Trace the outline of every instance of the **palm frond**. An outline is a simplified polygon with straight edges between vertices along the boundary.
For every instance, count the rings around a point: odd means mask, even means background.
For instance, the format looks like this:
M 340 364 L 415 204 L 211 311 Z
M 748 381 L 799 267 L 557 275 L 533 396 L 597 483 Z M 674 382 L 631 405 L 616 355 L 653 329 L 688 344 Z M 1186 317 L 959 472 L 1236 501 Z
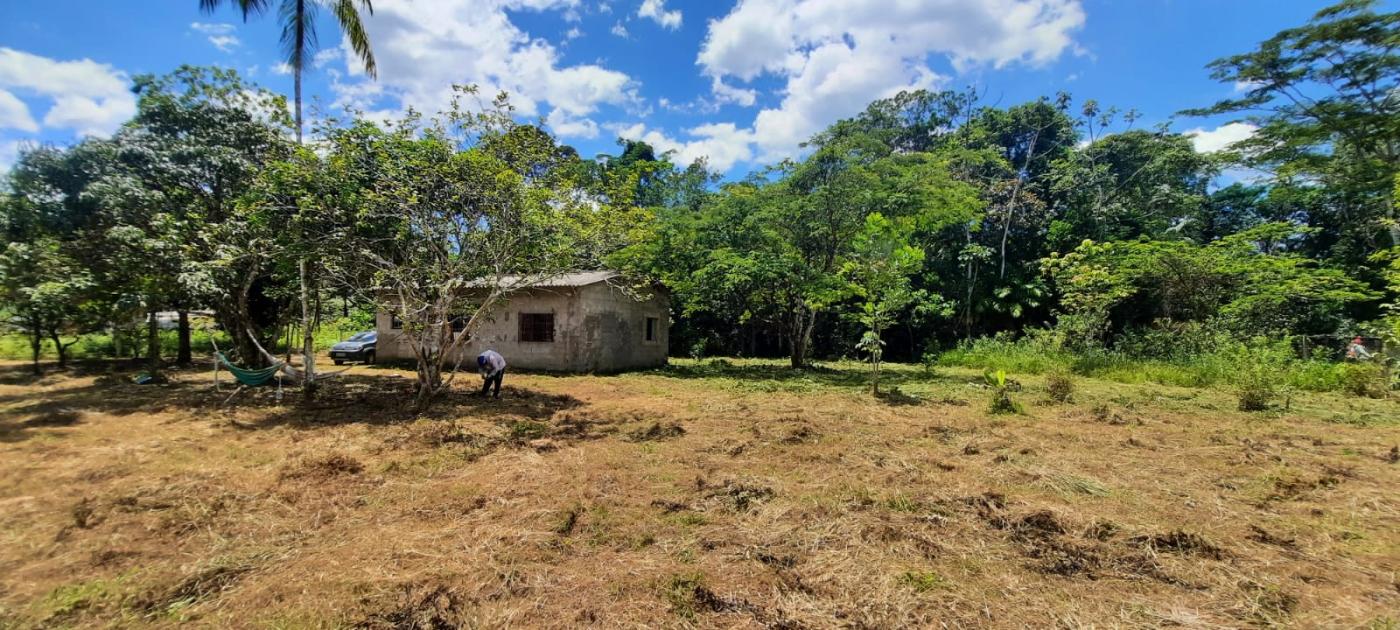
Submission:
M 377 78 L 377 67 L 368 36 L 364 29 L 360 14 L 355 5 L 356 0 L 336 0 L 334 7 L 334 12 L 341 27 L 352 48 L 359 57 L 363 64 L 366 72 L 371 78 Z M 358 0 L 367 12 L 372 15 L 373 9 L 370 0 Z
M 281 40 L 287 64 L 300 73 L 305 67 L 309 51 L 315 50 L 319 43 L 314 21 L 316 2 L 309 0 L 283 0 L 280 10 L 280 15 L 283 26 Z
M 201 11 L 208 13 L 212 13 L 216 11 L 225 4 L 234 4 L 240 11 L 245 21 L 252 15 L 264 13 L 270 4 L 271 0 L 199 0 L 199 4 Z

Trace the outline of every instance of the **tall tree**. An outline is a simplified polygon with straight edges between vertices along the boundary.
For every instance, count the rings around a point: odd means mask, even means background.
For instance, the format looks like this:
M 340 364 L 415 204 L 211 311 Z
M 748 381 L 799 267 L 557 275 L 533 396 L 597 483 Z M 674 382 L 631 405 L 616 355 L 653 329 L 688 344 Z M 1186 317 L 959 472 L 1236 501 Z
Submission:
M 1236 114 L 1241 121 L 1257 128 L 1253 136 L 1233 146 L 1247 165 L 1279 176 L 1280 181 L 1300 181 L 1307 185 L 1322 184 L 1341 194 L 1332 207 L 1345 216 L 1338 227 L 1346 239 L 1368 243 L 1371 250 L 1400 244 L 1400 226 L 1393 201 L 1392 179 L 1400 172 L 1400 12 L 1377 13 L 1377 0 L 1345 0 L 1320 10 L 1306 25 L 1281 31 L 1248 53 L 1218 59 L 1209 65 L 1214 79 L 1245 89 L 1242 95 L 1205 108 L 1187 110 L 1192 115 Z
M 303 71 L 319 45 L 315 21 L 321 3 L 316 0 L 280 0 L 279 15 L 282 22 L 281 40 L 286 60 L 294 76 L 294 114 L 297 143 L 301 144 L 303 137 L 302 90 Z M 319 303 L 312 295 L 320 265 L 306 255 L 307 247 L 296 247 L 304 256 L 296 262 L 300 289 L 302 344 L 302 371 L 303 391 L 309 396 L 314 395 L 316 382 L 314 343 L 314 328 L 317 318 L 313 312 L 313 304 Z M 330 0 L 329 5 L 341 30 L 369 76 L 377 78 L 377 65 L 360 13 L 360 7 L 372 15 L 373 11 L 371 0 Z M 265 13 L 272 5 L 274 0 L 200 0 L 201 9 L 210 13 L 226 3 L 235 4 L 246 20 L 250 15 Z
M 592 266 L 590 237 L 616 231 L 619 225 L 598 226 L 596 222 L 629 217 L 580 197 L 574 181 L 576 155 L 538 128 L 514 123 L 502 98 L 495 107 L 483 113 L 467 115 L 455 109 L 442 119 L 425 125 L 414 114 L 383 129 L 367 121 L 329 131 L 330 149 L 323 173 L 311 182 L 313 189 L 303 197 L 336 217 L 334 235 L 338 251 L 333 270 L 336 278 L 365 302 L 375 304 L 402 322 L 403 338 L 417 358 L 417 409 L 422 409 L 449 386 L 463 357 L 463 346 L 480 324 L 516 291 L 571 269 Z
M 377 78 L 377 65 L 360 13 L 360 7 L 372 15 L 373 11 L 371 0 L 330 0 L 324 3 L 313 0 L 279 0 L 278 11 L 282 26 L 281 42 L 285 57 L 285 62 L 291 69 L 294 79 L 294 100 L 296 137 L 299 144 L 302 140 L 303 130 L 302 101 L 302 78 L 309 59 L 313 56 L 319 44 L 315 21 L 320 5 L 329 5 L 341 30 L 355 53 L 359 56 L 365 71 L 372 78 Z M 274 0 L 199 0 L 201 11 L 214 12 L 226 4 L 235 5 L 246 21 L 250 16 L 264 13 L 272 7 Z

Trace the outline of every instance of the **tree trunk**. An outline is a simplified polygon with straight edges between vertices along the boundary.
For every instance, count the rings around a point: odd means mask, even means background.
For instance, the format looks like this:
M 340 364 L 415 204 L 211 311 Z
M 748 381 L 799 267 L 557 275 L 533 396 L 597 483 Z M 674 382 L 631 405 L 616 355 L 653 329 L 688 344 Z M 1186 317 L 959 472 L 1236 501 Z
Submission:
M 147 325 L 147 356 L 148 370 L 151 375 L 157 374 L 160 369 L 160 348 L 159 329 L 157 321 L 157 311 L 153 309 L 148 312 L 149 317 Z
M 815 312 L 798 314 L 795 329 L 790 337 L 790 364 L 792 368 L 802 368 L 807 366 L 808 360 L 807 356 L 815 321 Z
M 53 342 L 56 350 L 58 362 L 58 367 L 61 371 L 67 368 L 67 356 L 66 351 L 67 347 L 62 343 L 60 334 L 56 331 L 50 331 L 50 338 Z
M 293 67 L 294 75 L 294 89 L 296 140 L 298 145 L 302 144 L 303 136 L 302 95 L 302 71 L 303 73 L 305 47 L 307 43 L 307 34 L 305 30 L 305 0 L 297 0 L 295 6 L 295 31 L 292 45 L 296 47 Z
M 306 258 L 302 257 L 299 263 L 300 297 L 302 312 L 301 322 L 303 337 L 302 351 L 303 359 L 303 394 L 309 398 L 314 396 L 316 388 L 316 374 L 314 350 L 314 336 L 309 287 L 308 264 Z
M 177 364 L 181 366 L 189 366 L 192 362 L 191 335 L 190 325 L 187 310 L 178 310 L 178 343 Z
M 42 334 L 39 329 L 35 327 L 31 337 L 32 361 L 32 370 L 35 376 L 42 375 L 42 368 L 40 362 L 42 350 Z

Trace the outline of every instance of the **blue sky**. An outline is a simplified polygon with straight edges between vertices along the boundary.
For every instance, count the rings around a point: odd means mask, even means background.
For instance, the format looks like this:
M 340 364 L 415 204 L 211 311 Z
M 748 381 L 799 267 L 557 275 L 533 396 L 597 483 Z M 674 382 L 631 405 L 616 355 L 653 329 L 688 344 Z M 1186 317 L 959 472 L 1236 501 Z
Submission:
M 409 106 L 431 111 L 444 105 L 453 82 L 507 90 L 523 117 L 540 119 L 585 156 L 614 151 L 616 137 L 642 138 L 688 162 L 702 156 L 731 177 L 801 152 L 797 145 L 832 121 L 857 113 L 869 101 L 910 87 L 980 89 L 987 104 L 1009 105 L 1061 91 L 1143 113 L 1140 125 L 1163 123 L 1183 108 L 1204 105 L 1231 94 L 1235 87 L 1212 82 L 1203 65 L 1222 55 L 1243 52 L 1283 28 L 1300 24 L 1327 3 L 1296 0 L 463 0 L 377 0 L 368 27 L 380 68 L 377 82 L 363 77 L 345 51 L 328 11 L 319 19 L 322 52 L 306 77 L 306 94 L 323 108 L 357 107 L 372 116 L 394 116 Z M 267 88 L 291 94 L 291 77 L 282 72 L 275 13 L 245 22 L 231 9 L 203 15 L 196 0 L 70 0 L 54 2 L 8 2 L 0 26 L 0 170 L 5 169 L 25 142 L 69 143 L 82 136 L 110 134 L 135 108 L 126 86 L 135 74 L 166 72 L 184 63 L 232 67 Z M 1217 119 L 1183 119 L 1174 129 L 1203 131 L 1198 143 L 1205 151 L 1247 134 L 1249 128 Z

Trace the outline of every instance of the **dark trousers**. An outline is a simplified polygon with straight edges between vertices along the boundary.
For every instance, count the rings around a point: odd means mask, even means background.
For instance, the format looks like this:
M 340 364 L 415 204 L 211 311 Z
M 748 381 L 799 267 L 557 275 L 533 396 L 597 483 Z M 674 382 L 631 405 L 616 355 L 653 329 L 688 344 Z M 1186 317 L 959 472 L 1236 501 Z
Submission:
M 491 376 L 484 379 L 481 394 L 483 396 L 487 395 L 489 390 L 491 390 L 494 383 L 494 397 L 500 398 L 500 390 L 505 370 L 503 369 Z

